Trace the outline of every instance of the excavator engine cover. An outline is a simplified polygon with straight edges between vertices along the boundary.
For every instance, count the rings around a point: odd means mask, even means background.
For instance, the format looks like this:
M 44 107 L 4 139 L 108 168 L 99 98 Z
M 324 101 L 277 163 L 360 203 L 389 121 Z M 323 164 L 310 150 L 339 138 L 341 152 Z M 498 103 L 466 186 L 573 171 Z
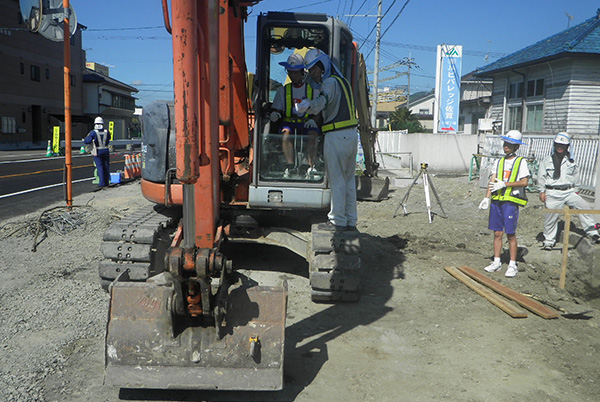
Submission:
M 105 349 L 105 384 L 129 388 L 226 390 L 281 390 L 283 385 L 283 365 L 285 318 L 287 298 L 287 285 L 280 287 L 257 286 L 232 288 L 229 292 L 226 321 L 218 335 L 214 325 L 173 325 L 177 320 L 171 312 L 175 294 L 173 283 L 167 280 L 161 282 L 116 282 L 112 289 Z

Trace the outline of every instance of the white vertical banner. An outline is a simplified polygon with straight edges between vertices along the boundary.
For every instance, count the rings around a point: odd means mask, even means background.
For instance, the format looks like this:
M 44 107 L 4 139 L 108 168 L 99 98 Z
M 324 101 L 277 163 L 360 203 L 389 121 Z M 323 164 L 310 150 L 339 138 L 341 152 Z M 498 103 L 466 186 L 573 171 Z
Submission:
M 460 88 L 462 53 L 462 46 L 458 45 L 437 45 L 436 73 L 435 99 L 434 112 L 434 133 L 443 132 L 454 132 L 458 131 L 460 96 Z

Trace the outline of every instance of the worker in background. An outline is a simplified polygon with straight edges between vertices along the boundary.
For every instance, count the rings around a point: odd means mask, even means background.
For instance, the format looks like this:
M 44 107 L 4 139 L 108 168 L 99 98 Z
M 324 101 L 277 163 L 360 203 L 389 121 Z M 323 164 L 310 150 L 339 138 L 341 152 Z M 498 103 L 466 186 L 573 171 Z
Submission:
M 512 130 L 500 137 L 504 139 L 503 148 L 505 155 L 494 166 L 486 195 L 479 205 L 480 210 L 490 208 L 489 219 L 489 229 L 494 231 L 494 260 L 490 265 L 484 268 L 486 272 L 496 272 L 502 269 L 501 259 L 503 232 L 507 236 L 509 247 L 509 263 L 505 277 L 515 277 L 518 272 L 517 261 L 517 243 L 516 232 L 519 214 L 519 207 L 527 205 L 526 190 L 530 174 L 526 161 L 523 157 L 517 157 L 516 152 L 521 145 L 526 145 L 522 141 L 522 134 L 516 130 Z
M 569 149 L 571 141 L 570 135 L 565 132 L 560 132 L 554 137 L 553 149 L 550 155 L 544 158 L 540 164 L 538 172 L 538 184 L 540 193 L 539 197 L 548 209 L 562 209 L 565 205 L 577 209 L 591 209 L 588 203 L 577 193 L 578 179 L 578 166 L 571 156 Z M 545 250 L 551 250 L 555 244 L 559 214 L 546 214 L 544 221 L 544 239 L 542 247 Z M 580 221 L 586 233 L 596 243 L 600 243 L 600 236 L 592 216 L 587 214 L 578 214 Z
M 94 125 L 94 130 L 90 131 L 84 140 L 84 144 L 91 144 L 92 148 L 91 153 L 93 156 L 98 173 L 99 179 L 98 187 L 107 187 L 110 183 L 110 171 L 109 164 L 110 154 L 108 146 L 110 139 L 110 134 L 108 130 L 104 129 L 104 123 L 103 118 L 99 116 L 95 118 Z
M 324 142 L 324 156 L 326 168 L 331 188 L 331 207 L 328 217 L 328 223 L 320 225 L 322 229 L 333 230 L 356 230 L 356 225 L 358 220 L 355 175 L 358 139 L 356 111 L 351 86 L 331 61 L 328 55 L 318 49 L 312 49 L 307 52 L 305 59 L 310 78 L 315 81 L 320 88 L 319 96 L 310 101 L 305 100 L 298 106 L 301 111 L 306 108 L 308 114 L 315 115 L 322 113 L 323 123 L 321 130 L 325 137 Z
M 299 113 L 295 105 L 299 104 L 304 98 L 313 99 L 313 90 L 311 86 L 304 82 L 305 72 L 304 58 L 299 53 L 293 53 L 288 57 L 287 62 L 278 63 L 284 66 L 291 82 L 278 89 L 274 98 L 270 120 L 274 123 L 282 119 L 280 132 L 283 134 L 282 145 L 284 156 L 286 160 L 286 167 L 283 178 L 290 178 L 293 172 L 298 173 L 295 161 L 294 139 L 292 134 L 308 134 L 308 157 L 309 169 L 306 173 L 307 178 L 313 173 L 316 156 L 317 137 L 319 129 L 317 124 L 313 118 L 305 119 L 304 113 Z

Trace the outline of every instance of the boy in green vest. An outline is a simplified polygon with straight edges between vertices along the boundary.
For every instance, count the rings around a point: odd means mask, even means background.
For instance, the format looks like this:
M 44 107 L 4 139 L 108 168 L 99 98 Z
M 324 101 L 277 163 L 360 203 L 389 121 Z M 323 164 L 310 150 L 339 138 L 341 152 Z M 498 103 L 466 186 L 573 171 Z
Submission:
M 490 208 L 489 221 L 489 229 L 494 231 L 494 261 L 484 269 L 488 272 L 496 272 L 502 268 L 500 256 L 501 254 L 503 233 L 506 232 L 509 245 L 509 251 L 510 261 L 505 276 L 514 277 L 519 272 L 516 261 L 517 255 L 517 246 L 516 231 L 520 206 L 525 206 L 527 202 L 525 191 L 530 174 L 524 157 L 517 157 L 515 153 L 521 145 L 526 145 L 522 140 L 522 134 L 516 130 L 512 130 L 500 137 L 504 139 L 503 149 L 506 156 L 500 159 L 493 169 L 490 183 L 485 197 L 479 205 L 480 210 Z M 490 196 L 492 201 L 490 206 Z
M 281 119 L 282 121 L 280 131 L 283 135 L 282 143 L 283 153 L 286 160 L 286 168 L 284 174 L 284 178 L 290 178 L 292 172 L 296 169 L 294 144 L 293 139 L 293 134 L 308 134 L 309 138 L 308 145 L 308 153 L 307 157 L 309 164 L 309 172 L 307 172 L 307 178 L 314 169 L 314 165 L 316 162 L 316 147 L 318 131 L 319 131 L 317 124 L 313 118 L 306 119 L 305 114 L 298 111 L 296 105 L 302 102 L 303 99 L 312 99 L 313 95 L 313 90 L 310 85 L 304 82 L 305 72 L 304 58 L 299 53 L 293 53 L 288 57 L 287 62 L 280 62 L 279 64 L 285 67 L 288 76 L 291 82 L 279 88 L 276 93 L 272 106 L 272 111 L 270 115 L 270 120 L 275 123 Z

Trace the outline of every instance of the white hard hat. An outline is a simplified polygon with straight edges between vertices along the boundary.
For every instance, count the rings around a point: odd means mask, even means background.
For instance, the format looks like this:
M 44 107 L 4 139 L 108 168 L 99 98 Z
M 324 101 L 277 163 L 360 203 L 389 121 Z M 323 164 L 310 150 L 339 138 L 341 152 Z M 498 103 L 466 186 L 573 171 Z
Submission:
M 570 136 L 568 133 L 564 132 L 561 132 L 557 133 L 554 139 L 554 143 L 566 145 L 569 145 L 571 140 Z
M 522 134 L 520 131 L 516 130 L 511 130 L 507 132 L 505 136 L 501 136 L 504 140 L 505 141 L 512 144 L 525 145 L 527 144 L 522 141 Z
M 104 121 L 103 118 L 98 116 L 98 117 L 95 118 L 94 123 L 95 125 L 100 124 L 100 125 L 104 125 Z
M 322 60 L 323 59 L 328 57 L 324 52 L 319 49 L 311 49 L 306 53 L 305 60 L 306 68 L 309 69 L 314 66 L 317 62 Z
M 304 58 L 298 53 L 293 53 L 288 57 L 287 62 L 280 62 L 279 64 L 285 67 L 287 70 L 292 71 L 299 71 L 304 70 L 305 66 L 304 65 Z

